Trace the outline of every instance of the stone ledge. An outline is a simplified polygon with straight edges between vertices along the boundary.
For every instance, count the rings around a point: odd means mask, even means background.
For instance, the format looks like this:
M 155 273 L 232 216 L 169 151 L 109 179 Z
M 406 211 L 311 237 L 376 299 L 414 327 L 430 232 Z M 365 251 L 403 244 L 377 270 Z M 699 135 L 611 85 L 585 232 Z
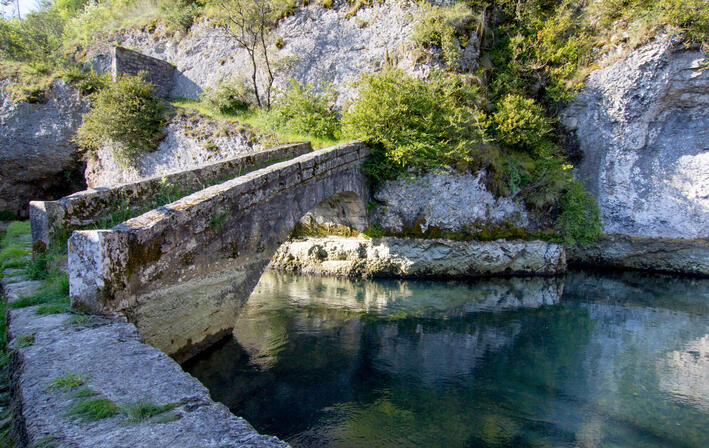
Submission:
M 583 267 L 632 269 L 663 273 L 709 277 L 709 241 L 700 239 L 694 240 L 682 239 L 643 238 L 620 235 L 610 235 L 600 239 L 595 243 L 586 247 L 575 247 L 569 249 L 569 263 L 574 266 Z
M 312 274 L 354 277 L 452 278 L 459 278 L 502 275 L 553 275 L 565 273 L 567 269 L 565 249 L 561 245 L 542 241 L 514 241 L 500 240 L 488 242 L 400 238 L 389 237 L 372 239 L 337 237 L 328 237 L 291 240 L 281 246 L 272 260 L 270 268 Z
M 274 437 L 259 435 L 244 419 L 233 416 L 225 406 L 212 401 L 206 388 L 180 368 L 178 364 L 160 351 L 142 343 L 135 327 L 131 324 L 94 317 L 81 325 L 67 323 L 68 314 L 37 316 L 32 308 L 11 310 L 9 317 L 8 341 L 20 336 L 34 334 L 34 344 L 13 351 L 11 358 L 11 384 L 16 415 L 14 432 L 19 447 L 34 443 L 48 436 L 59 447 L 168 447 L 203 448 L 240 447 L 287 448 L 287 444 Z M 128 423 L 124 414 L 94 422 L 78 421 L 65 416 L 68 406 L 78 399 L 60 390 L 48 390 L 49 382 L 69 372 L 83 375 L 87 386 L 119 405 L 144 401 L 160 405 L 176 403 L 167 422 L 159 423 L 155 418 L 138 423 Z

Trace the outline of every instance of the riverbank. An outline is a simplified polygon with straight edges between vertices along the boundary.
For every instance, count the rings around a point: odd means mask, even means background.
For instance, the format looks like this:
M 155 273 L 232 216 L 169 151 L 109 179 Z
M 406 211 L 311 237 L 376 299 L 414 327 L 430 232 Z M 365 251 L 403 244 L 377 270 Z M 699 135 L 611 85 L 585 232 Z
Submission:
M 12 433 L 17 446 L 121 447 L 129 446 L 174 447 L 241 447 L 268 448 L 289 446 L 273 437 L 260 435 L 243 419 L 235 416 L 223 405 L 212 401 L 206 388 L 197 380 L 183 371 L 177 363 L 159 350 L 144 344 L 134 325 L 121 321 L 71 313 L 58 307 L 49 311 L 41 306 L 17 307 L 42 288 L 42 282 L 28 280 L 23 269 L 4 269 L 3 274 L 3 301 L 7 300 L 11 308 L 7 314 L 7 339 L 10 352 L 9 372 L 14 416 Z M 31 243 L 29 236 L 20 235 L 27 254 Z

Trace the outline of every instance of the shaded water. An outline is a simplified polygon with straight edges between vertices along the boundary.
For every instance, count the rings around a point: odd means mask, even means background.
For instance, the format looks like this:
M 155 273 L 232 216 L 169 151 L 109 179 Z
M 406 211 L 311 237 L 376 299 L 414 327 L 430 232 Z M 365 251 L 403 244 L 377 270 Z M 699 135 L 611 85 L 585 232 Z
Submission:
M 358 281 L 266 273 L 235 325 L 234 335 L 184 366 L 206 385 L 215 399 L 222 402 L 262 432 L 276 435 L 297 447 L 548 447 L 709 447 L 709 281 L 636 274 L 603 275 L 592 273 L 573 273 L 564 278 L 498 279 L 470 282 L 386 281 Z

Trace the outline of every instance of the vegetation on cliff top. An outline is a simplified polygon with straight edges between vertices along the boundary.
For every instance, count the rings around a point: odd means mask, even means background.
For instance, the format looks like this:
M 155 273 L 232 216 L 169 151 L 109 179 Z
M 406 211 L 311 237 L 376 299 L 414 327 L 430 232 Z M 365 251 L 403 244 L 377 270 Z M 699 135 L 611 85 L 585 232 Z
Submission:
M 366 169 L 376 183 L 412 170 L 452 166 L 461 171 L 486 169 L 489 187 L 497 193 L 518 196 L 537 212 L 558 217 L 556 228 L 570 238 L 584 240 L 598 232 L 598 214 L 589 197 L 572 178 L 556 124 L 557 111 L 580 89 L 584 78 L 600 59 L 609 60 L 644 42 L 668 27 L 683 32 L 688 40 L 709 42 L 709 4 L 703 0 L 604 0 L 576 2 L 569 0 L 458 0 L 447 6 L 435 6 L 421 0 L 413 36 L 417 51 L 425 58 L 437 59 L 444 68 L 425 81 L 407 78 L 389 67 L 377 75 L 364 75 L 360 81 L 360 97 L 341 111 L 335 110 L 333 97 L 327 90 L 294 84 L 278 95 L 272 94 L 275 79 L 289 62 L 278 60 L 277 43 L 269 32 L 279 21 L 310 1 L 286 0 L 120 0 L 114 1 L 56 0 L 23 19 L 0 20 L 0 75 L 15 80 L 14 98 L 40 101 L 50 81 L 60 75 L 89 93 L 94 92 L 94 107 L 77 139 L 90 149 L 110 138 L 122 146 L 119 155 L 126 162 L 135 154 L 155 148 L 163 122 L 160 105 L 147 97 L 147 87 L 134 80 L 130 90 L 127 78 L 114 84 L 79 69 L 75 59 L 91 41 L 132 26 L 152 32 L 171 33 L 185 33 L 196 20 L 209 20 L 224 27 L 250 55 L 253 69 L 249 80 L 229 80 L 204 94 L 203 102 L 190 105 L 223 115 L 243 118 L 271 133 L 314 137 L 328 142 L 357 137 L 370 143 L 375 151 Z M 464 47 L 476 40 L 481 54 L 475 68 L 460 64 Z M 348 0 L 349 17 L 375 0 Z M 322 7 L 335 8 L 334 2 L 324 1 Z M 256 81 L 257 72 L 266 74 L 261 83 Z

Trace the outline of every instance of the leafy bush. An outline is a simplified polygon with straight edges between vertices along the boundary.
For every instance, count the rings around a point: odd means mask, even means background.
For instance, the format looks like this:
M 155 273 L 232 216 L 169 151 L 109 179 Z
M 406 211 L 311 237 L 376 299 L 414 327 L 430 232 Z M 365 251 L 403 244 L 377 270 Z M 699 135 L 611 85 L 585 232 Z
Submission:
M 53 2 L 56 9 L 62 17 L 69 18 L 74 17 L 80 13 L 90 0 L 54 0 Z
M 191 27 L 195 20 L 202 12 L 204 2 L 196 0 L 174 0 L 172 1 L 163 1 L 160 5 L 160 13 L 162 17 L 168 24 L 177 29 L 187 30 Z
M 562 234 L 565 243 L 570 244 L 578 243 L 585 244 L 593 243 L 602 233 L 602 229 L 599 209 L 594 199 L 583 187 L 579 182 L 573 182 L 568 187 L 566 191 L 561 198 L 560 204 L 561 208 L 561 213 L 557 220 L 556 224 L 558 231 Z
M 71 85 L 79 89 L 82 95 L 90 95 L 98 92 L 109 85 L 111 81 L 110 74 L 106 74 L 100 75 L 92 70 L 88 71 L 74 65 L 72 65 L 65 69 L 60 76 L 65 81 Z
M 497 105 L 497 111 L 492 115 L 498 139 L 503 144 L 539 155 L 548 155 L 552 145 L 548 139 L 552 131 L 551 122 L 545 115 L 544 110 L 534 100 L 522 97 L 518 95 L 511 94 L 504 97 Z
M 154 87 L 140 77 L 130 76 L 122 76 L 118 81 L 113 83 L 93 96 L 90 111 L 84 115 L 84 122 L 78 130 L 75 141 L 84 149 L 97 149 L 102 145 L 111 143 L 115 145 L 114 154 L 120 163 L 127 165 L 139 154 L 154 151 L 163 137 L 162 130 L 166 124 L 164 104 L 155 96 Z
M 432 168 L 450 164 L 486 168 L 495 160 L 494 151 L 487 145 L 485 117 L 474 107 L 477 91 L 454 77 L 448 77 L 438 74 L 426 81 L 413 79 L 398 71 L 390 71 L 378 75 L 364 74 L 361 80 L 358 98 L 346 112 L 343 117 L 346 135 L 364 140 L 372 146 L 372 155 L 366 169 L 375 182 L 395 177 L 409 168 Z
M 22 21 L 17 19 L 5 20 L 0 19 L 0 57 L 11 60 L 55 65 L 57 59 L 63 59 L 63 55 L 60 51 L 62 47 L 62 38 L 65 21 L 55 9 L 49 9 L 28 13 Z
M 326 85 L 323 93 L 316 92 L 312 85 L 302 85 L 292 79 L 289 89 L 285 90 L 276 100 L 269 116 L 276 126 L 291 132 L 311 135 L 321 138 L 330 138 L 335 139 L 340 130 L 340 124 L 334 108 L 335 93 Z
M 222 114 L 235 114 L 246 110 L 250 107 L 256 105 L 254 88 L 247 81 L 236 78 L 224 78 L 213 88 L 206 87 L 200 98 L 206 103 L 209 108 Z

